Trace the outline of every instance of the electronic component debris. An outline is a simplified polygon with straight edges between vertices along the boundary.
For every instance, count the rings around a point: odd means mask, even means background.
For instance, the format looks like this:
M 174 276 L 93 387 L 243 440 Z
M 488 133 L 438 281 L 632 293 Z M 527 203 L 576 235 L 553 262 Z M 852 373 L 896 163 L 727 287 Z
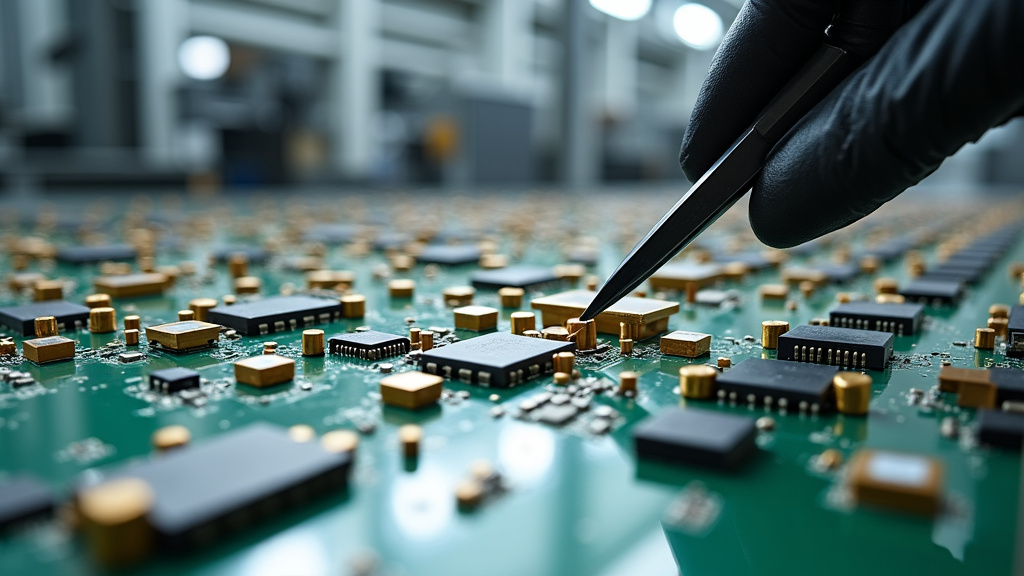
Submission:
M 334 335 L 328 341 L 328 353 L 345 356 L 356 357 L 366 360 L 376 360 L 408 353 L 411 346 L 409 338 L 372 330 Z
M 55 497 L 49 487 L 33 477 L 25 475 L 17 475 L 0 481 L 0 534 L 16 526 L 29 521 L 49 516 L 53 512 L 55 505 Z
M 443 385 L 443 378 L 437 375 L 414 371 L 392 374 L 380 380 L 380 388 L 381 400 L 386 404 L 413 410 L 417 410 L 434 404 L 440 399 Z
M 97 246 L 79 245 L 61 247 L 57 252 L 56 256 L 59 261 L 72 264 L 88 264 L 108 261 L 112 262 L 119 261 L 130 261 L 135 259 L 137 255 L 136 249 L 132 246 L 123 244 Z
M 470 278 L 472 285 L 476 288 L 486 290 L 499 290 L 506 287 L 520 288 L 524 289 L 537 287 L 553 283 L 559 280 L 549 267 L 520 265 L 497 269 L 476 271 L 471 274 Z
M 757 431 L 754 419 L 749 417 L 701 410 L 670 407 L 636 425 L 632 432 L 637 453 L 642 458 L 652 458 L 680 464 L 690 464 L 714 468 L 727 469 L 736 468 L 754 452 Z
M 977 411 L 977 430 L 978 440 L 982 443 L 1003 448 L 1019 451 L 1024 443 L 1024 414 L 987 409 L 982 409 Z
M 150 389 L 159 391 L 165 394 L 175 393 L 183 390 L 197 388 L 200 386 L 200 376 L 198 372 L 184 367 L 175 367 L 152 371 L 149 375 L 149 383 Z
M 817 405 L 821 411 L 831 410 L 834 405 L 832 385 L 834 376 L 840 371 L 836 367 L 802 364 L 759 358 L 748 358 L 717 376 L 717 383 L 720 396 L 723 392 L 732 400 L 745 403 L 753 403 L 793 410 L 800 408 L 807 409 Z
M 142 480 L 152 489 L 152 505 L 145 519 L 155 533 L 157 548 L 169 552 L 184 550 L 207 545 L 272 514 L 279 514 L 295 507 L 337 493 L 346 486 L 351 454 L 342 452 L 328 452 L 315 442 L 297 443 L 290 438 L 286 429 L 258 422 L 236 430 L 231 430 L 206 441 L 194 443 L 188 449 L 167 452 L 159 458 L 141 461 L 89 476 L 79 493 L 101 483 L 130 478 Z M 242 516 L 250 518 L 249 522 L 231 521 Z
M 288 331 L 339 320 L 342 315 L 342 304 L 336 300 L 307 296 L 294 295 L 269 297 L 248 302 L 219 306 L 208 311 L 207 316 L 210 322 L 223 325 L 247 336 L 255 336 Z
M 890 333 L 828 326 L 799 325 L 779 337 L 778 359 L 864 369 L 883 370 L 892 355 L 894 335 Z
M 849 478 L 851 491 L 857 502 L 883 508 L 900 510 L 927 515 L 932 515 L 938 512 L 942 505 L 942 495 L 944 484 L 944 469 L 941 461 L 921 455 L 869 449 L 861 449 L 851 458 Z
M 924 313 L 924 305 L 917 303 L 887 303 L 883 304 L 871 302 L 847 302 L 839 305 L 830 312 L 829 321 L 830 325 L 838 327 L 891 332 L 901 336 L 909 336 L 917 334 L 922 324 Z
M 145 328 L 145 334 L 150 343 L 156 343 L 168 350 L 182 352 L 200 349 L 214 345 L 219 337 L 220 325 L 194 320 L 185 320 Z
M 679 330 L 663 335 L 660 340 L 660 349 L 662 354 L 690 358 L 694 358 L 708 354 L 710 350 L 711 340 L 711 335 L 702 333 Z
M 41 317 L 55 317 L 59 331 L 78 331 L 86 326 L 89 316 L 89 307 L 61 300 L 50 300 L 52 301 L 41 302 L 17 306 L 12 306 L 0 308 L 0 324 L 16 331 L 23 336 L 36 336 L 35 319 Z
M 916 279 L 906 284 L 899 292 L 906 300 L 932 305 L 952 305 L 957 304 L 962 296 L 964 287 L 962 283 L 957 281 Z
M 679 311 L 679 303 L 648 298 L 624 297 L 596 317 L 597 332 L 619 336 L 622 323 L 638 326 L 638 333 L 633 340 L 641 340 L 653 337 L 667 330 L 669 317 Z M 543 326 L 564 326 L 567 320 L 579 317 L 596 295 L 593 291 L 573 290 L 531 300 L 531 307 L 541 311 Z
M 424 352 L 420 359 L 420 371 L 487 387 L 496 387 L 500 388 L 516 386 L 541 375 L 553 373 L 552 355 L 561 352 L 571 352 L 576 348 L 574 343 L 522 336 L 503 332 L 495 332 Z
M 464 329 L 479 332 L 496 329 L 498 321 L 498 310 L 487 306 L 476 306 L 474 305 L 457 308 L 453 310 L 455 327 L 459 329 Z

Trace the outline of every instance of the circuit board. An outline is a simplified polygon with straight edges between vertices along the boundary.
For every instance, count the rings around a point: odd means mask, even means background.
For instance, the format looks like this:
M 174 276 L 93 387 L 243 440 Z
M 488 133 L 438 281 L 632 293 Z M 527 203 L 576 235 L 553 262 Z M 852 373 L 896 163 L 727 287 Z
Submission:
M 897 200 L 853 226 L 792 250 L 767 250 L 751 234 L 743 205 L 734 208 L 617 310 L 594 325 L 569 332 L 579 304 L 675 201 L 677 189 L 587 194 L 528 193 L 447 195 L 418 193 L 93 197 L 6 206 L 3 214 L 0 369 L 0 574 L 360 574 L 486 575 L 743 574 L 1003 574 L 1020 565 L 1021 403 L 994 373 L 1015 381 L 1024 363 L 1012 353 L 1013 306 L 1021 302 L 1020 202 L 934 203 L 920 196 Z M 1008 419 L 987 438 L 980 413 Z M 865 307 L 917 303 L 922 311 Z M 870 379 L 857 400 L 855 387 L 865 373 Z

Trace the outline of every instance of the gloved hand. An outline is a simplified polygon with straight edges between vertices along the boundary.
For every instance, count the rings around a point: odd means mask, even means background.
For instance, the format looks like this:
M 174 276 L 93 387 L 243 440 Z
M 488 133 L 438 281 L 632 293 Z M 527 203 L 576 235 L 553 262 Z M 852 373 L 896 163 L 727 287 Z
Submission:
M 763 243 L 780 248 L 799 244 L 857 221 L 937 169 L 944 160 L 968 142 L 976 141 L 989 129 L 1024 113 L 1024 0 L 932 0 L 916 11 L 920 1 L 907 1 L 908 20 L 894 32 L 881 49 L 818 104 L 776 145 L 753 189 L 748 208 L 752 229 Z M 763 108 L 823 42 L 823 32 L 840 6 L 838 0 L 747 0 L 715 56 L 692 115 L 681 147 L 680 162 L 686 177 L 695 182 L 755 120 Z

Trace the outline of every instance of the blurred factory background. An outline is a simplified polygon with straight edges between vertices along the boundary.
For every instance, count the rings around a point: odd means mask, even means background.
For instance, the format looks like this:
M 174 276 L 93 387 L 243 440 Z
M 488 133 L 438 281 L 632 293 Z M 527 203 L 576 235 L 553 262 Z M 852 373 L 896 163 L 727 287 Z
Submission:
M 716 47 L 741 6 L 741 0 L 369 0 L 0 0 L 0 180 L 7 190 L 181 186 L 200 189 L 294 185 L 464 186 L 558 186 L 576 188 L 614 182 L 683 180 L 676 156 L 690 110 Z M 942 170 L 946 182 L 1020 185 L 1024 180 L 1024 164 L 1019 161 L 1024 132 L 1019 121 L 968 147 Z

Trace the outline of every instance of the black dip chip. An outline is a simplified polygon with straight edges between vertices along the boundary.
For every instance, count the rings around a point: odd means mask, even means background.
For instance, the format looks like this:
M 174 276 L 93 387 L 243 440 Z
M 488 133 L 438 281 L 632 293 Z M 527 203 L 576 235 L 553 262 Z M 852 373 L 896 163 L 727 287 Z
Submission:
M 410 340 L 405 337 L 377 331 L 366 331 L 334 335 L 328 340 L 329 353 L 345 356 L 356 357 L 363 359 L 376 360 L 408 353 L 410 349 Z
M 552 356 L 559 352 L 571 352 L 575 350 L 575 343 L 527 337 L 504 332 L 494 332 L 424 352 L 419 360 L 421 371 L 487 387 L 513 387 L 544 374 L 553 373 Z
M 55 498 L 49 487 L 32 477 L 24 475 L 17 475 L 0 483 L 0 533 L 27 521 L 48 516 L 54 511 Z
M 924 315 L 924 305 L 917 303 L 897 303 L 850 302 L 841 304 L 830 312 L 830 326 L 890 332 L 900 335 L 914 335 L 919 331 Z
M 922 302 L 926 304 L 933 303 L 940 305 L 950 305 L 958 303 L 963 293 L 963 285 L 960 281 L 940 280 L 925 280 L 919 279 L 910 282 L 900 290 L 900 294 L 910 301 Z
M 1019 451 L 1024 443 L 1024 415 L 996 410 L 981 409 L 977 411 L 976 418 L 978 438 L 982 443 Z
M 637 455 L 643 458 L 652 458 L 682 464 L 689 464 L 722 469 L 731 469 L 736 467 L 755 450 L 756 427 L 754 419 L 743 416 L 692 409 L 683 409 L 671 407 L 639 423 L 632 431 Z
M 550 268 L 535 266 L 513 266 L 505 268 L 488 270 L 480 270 L 471 274 L 471 281 L 473 286 L 478 289 L 497 290 L 504 287 L 517 287 L 525 289 L 556 282 L 559 280 Z
M 71 332 L 86 328 L 89 315 L 89 307 L 61 300 L 53 300 L 18 306 L 0 308 L 0 324 L 12 329 L 24 336 L 36 337 L 34 320 L 38 317 L 52 316 L 56 318 L 59 332 Z
M 318 442 L 294 442 L 285 429 L 263 423 L 256 423 L 194 444 L 187 449 L 168 452 L 159 457 L 129 464 L 90 479 L 91 483 L 120 478 L 139 478 L 148 484 L 153 493 L 153 505 L 146 519 L 156 533 L 157 546 L 164 551 L 183 550 L 210 543 L 214 534 L 218 538 L 266 519 L 270 515 L 293 510 L 297 504 L 303 504 L 338 493 L 345 487 L 351 460 L 350 453 L 325 451 Z
M 125 244 L 113 244 L 115 245 L 91 246 L 68 246 L 58 249 L 56 256 L 57 260 L 67 263 L 78 264 L 86 264 L 107 261 L 127 261 L 136 259 L 137 251 L 133 246 Z
M 1005 401 L 1024 401 L 1024 370 L 1017 368 L 994 367 L 989 370 L 989 379 L 997 388 L 997 403 L 1000 404 Z
M 173 393 L 188 389 L 200 388 L 200 376 L 198 372 L 187 368 L 179 367 L 155 370 L 149 374 L 149 381 L 150 389 L 167 394 Z
M 834 405 L 832 384 L 833 378 L 839 371 L 837 367 L 813 365 L 758 358 L 748 358 L 718 376 L 717 383 L 719 389 L 730 395 L 735 392 L 738 403 L 749 403 L 751 394 L 758 405 L 770 403 L 778 407 L 783 399 L 790 410 L 797 410 L 801 402 L 806 402 L 808 407 L 816 403 L 822 411 L 831 410 Z
M 894 337 L 892 333 L 827 326 L 799 325 L 779 337 L 777 359 L 840 366 L 849 369 L 864 369 L 883 370 L 892 354 Z
M 431 263 L 436 264 L 453 266 L 479 262 L 481 255 L 481 251 L 477 246 L 471 245 L 427 245 L 417 256 L 417 262 L 424 264 Z
M 1008 356 L 1019 357 L 1024 356 L 1024 305 L 1016 305 L 1011 310 L 1008 321 L 1008 329 L 1006 353 Z
M 341 304 L 337 300 L 299 295 L 301 296 L 278 296 L 213 308 L 208 313 L 208 321 L 231 328 L 246 336 L 254 336 L 293 330 L 298 328 L 327 323 L 341 318 Z
M 212 256 L 215 262 L 220 263 L 227 263 L 235 254 L 244 254 L 248 259 L 248 263 L 259 265 L 264 264 L 269 258 L 269 253 L 262 248 L 254 246 L 244 245 L 237 245 L 235 246 L 228 246 L 220 248 L 213 252 Z

